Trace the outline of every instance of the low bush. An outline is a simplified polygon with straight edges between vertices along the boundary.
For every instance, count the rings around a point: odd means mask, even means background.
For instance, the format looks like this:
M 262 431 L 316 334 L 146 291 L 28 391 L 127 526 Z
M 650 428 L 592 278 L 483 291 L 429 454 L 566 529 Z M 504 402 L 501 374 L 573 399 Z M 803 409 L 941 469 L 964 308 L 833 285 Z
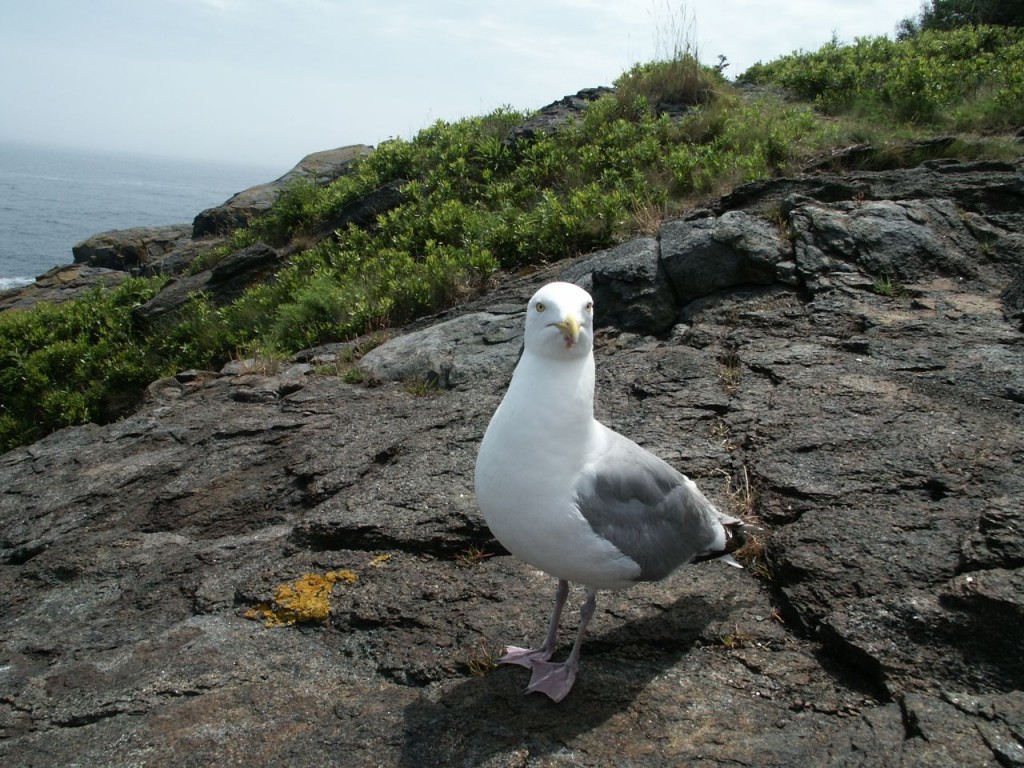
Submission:
M 177 364 L 163 358 L 142 338 L 133 333 L 130 309 L 153 296 L 161 285 L 159 280 L 128 279 L 115 289 L 95 288 L 79 299 L 58 305 L 40 304 L 30 311 L 12 310 L 0 313 L 0 383 L 0 451 L 37 439 L 57 428 L 92 421 L 108 421 L 129 412 L 139 401 L 147 384 L 172 370 Z
M 999 131 L 1019 126 L 1024 120 L 1024 28 L 973 26 L 946 31 L 928 30 L 900 42 L 883 37 L 863 37 L 846 46 L 835 39 L 815 52 L 798 52 L 772 62 L 751 67 L 740 78 L 745 81 L 780 86 L 831 114 L 852 113 L 870 114 L 879 119 L 962 130 Z

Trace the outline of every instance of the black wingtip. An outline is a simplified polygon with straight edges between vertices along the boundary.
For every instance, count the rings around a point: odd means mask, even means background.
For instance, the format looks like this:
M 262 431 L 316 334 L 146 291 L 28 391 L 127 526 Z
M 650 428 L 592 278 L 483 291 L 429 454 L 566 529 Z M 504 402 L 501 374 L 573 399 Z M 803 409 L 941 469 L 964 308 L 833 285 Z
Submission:
M 726 544 L 722 554 L 730 554 L 742 548 L 748 542 L 746 527 L 742 520 L 723 524 L 726 535 Z
M 726 542 L 723 549 L 697 556 L 692 562 L 696 563 L 716 559 L 724 559 L 738 566 L 739 564 L 732 560 L 731 554 L 744 546 L 747 542 L 747 532 L 745 524 L 741 521 L 735 519 L 733 522 L 723 523 L 726 536 Z

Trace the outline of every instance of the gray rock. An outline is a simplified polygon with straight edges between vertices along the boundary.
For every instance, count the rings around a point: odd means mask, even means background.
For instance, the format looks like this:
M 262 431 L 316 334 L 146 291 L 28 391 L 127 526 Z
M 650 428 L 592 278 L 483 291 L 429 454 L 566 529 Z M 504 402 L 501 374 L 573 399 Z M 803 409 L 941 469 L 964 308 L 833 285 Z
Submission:
M 10 309 L 29 309 L 38 302 L 59 303 L 80 297 L 86 292 L 99 286 L 111 288 L 123 282 L 129 275 L 124 271 L 75 264 L 55 267 L 38 277 L 33 284 L 0 292 L 0 312 Z
M 131 274 L 138 276 L 153 276 L 162 275 L 175 276 L 185 273 L 190 270 L 196 259 L 223 245 L 228 241 L 226 237 L 207 236 L 199 240 L 187 239 L 162 255 L 146 263 L 132 269 Z
M 803 203 L 794 207 L 789 218 L 795 237 L 796 262 L 808 284 L 815 284 L 815 275 L 847 271 L 855 267 L 868 274 L 887 277 L 906 284 L 937 273 L 965 279 L 973 277 L 978 245 L 953 203 L 947 200 L 896 201 L 838 203 L 828 207 Z
M 482 378 L 498 374 L 508 377 L 513 369 L 522 345 L 523 311 L 510 314 L 476 313 L 461 316 L 391 340 L 369 351 L 359 362 L 359 367 L 373 379 L 423 384 L 444 389 L 467 385 Z
M 141 227 L 103 232 L 93 236 L 72 247 L 74 262 L 100 268 L 127 271 L 156 261 L 174 249 L 179 248 L 190 240 L 191 229 L 187 224 L 154 227 Z
M 606 87 L 598 87 L 580 90 L 576 95 L 569 95 L 540 109 L 528 120 L 510 130 L 504 141 L 506 146 L 513 148 L 521 141 L 528 141 L 540 135 L 553 135 L 574 120 L 580 120 L 589 104 L 605 95 L 614 93 L 614 89 Z
M 812 174 L 795 178 L 768 179 L 744 184 L 718 200 L 712 208 L 716 214 L 741 208 L 745 210 L 773 216 L 781 210 L 785 213 L 785 199 L 795 194 L 804 195 L 825 204 L 847 201 L 943 199 L 951 201 L 964 211 L 981 214 L 988 220 L 1010 230 L 1020 231 L 1024 188 L 1024 159 L 994 166 L 948 160 L 940 163 L 925 163 L 917 167 L 887 171 L 855 171 L 838 176 Z
M 775 281 L 777 264 L 782 261 L 786 252 L 777 231 L 764 221 L 740 211 L 731 211 L 715 217 L 669 222 L 663 225 L 660 232 L 661 262 L 674 292 L 682 304 L 721 290 L 747 285 L 766 285 Z
M 193 221 L 192 236 L 196 239 L 212 235 L 221 235 L 244 226 L 255 217 L 267 211 L 273 204 L 282 191 L 296 182 L 306 180 L 322 185 L 327 184 L 348 172 L 353 162 L 370 154 L 374 148 L 364 145 L 350 145 L 307 155 L 293 168 L 275 181 L 249 188 L 238 193 L 221 205 L 206 210 L 198 214 Z
M 1007 320 L 1018 324 L 1020 328 L 1024 331 L 1024 270 L 1010 282 L 1001 295 L 1003 310 Z M 1024 243 L 1019 251 L 1024 253 Z
M 589 291 L 595 299 L 595 321 L 598 326 L 615 326 L 624 330 L 657 335 L 666 332 L 677 322 L 679 313 L 671 286 L 666 279 L 661 263 L 659 243 L 655 238 L 639 238 L 580 260 L 562 274 L 561 278 L 579 285 Z
M 374 224 L 379 216 L 401 205 L 405 198 L 402 188 L 408 182 L 398 179 L 343 206 L 334 214 L 321 223 L 312 234 L 313 239 L 321 239 L 347 227 L 351 224 L 358 227 L 368 227 Z
M 159 318 L 184 306 L 197 294 L 205 293 L 217 307 L 238 297 L 248 287 L 266 279 L 276 270 L 281 261 L 281 255 L 274 249 L 262 243 L 257 243 L 227 257 L 213 267 L 193 275 L 182 276 L 170 281 L 148 302 L 134 309 L 132 315 L 134 320 L 150 326 Z

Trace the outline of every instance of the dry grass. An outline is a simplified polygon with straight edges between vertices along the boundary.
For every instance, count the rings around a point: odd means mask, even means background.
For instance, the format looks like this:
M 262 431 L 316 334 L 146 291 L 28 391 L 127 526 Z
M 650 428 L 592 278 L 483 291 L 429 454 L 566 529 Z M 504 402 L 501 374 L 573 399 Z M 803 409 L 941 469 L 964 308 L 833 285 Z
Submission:
M 766 548 L 767 540 L 756 512 L 759 497 L 756 485 L 752 482 L 747 468 L 744 464 L 734 476 L 723 470 L 719 470 L 725 479 L 724 496 L 727 501 L 725 512 L 730 515 L 742 519 L 747 525 L 747 542 L 733 554 L 736 560 L 764 581 L 772 581 L 773 573 L 766 557 Z
M 466 665 L 470 673 L 474 676 L 482 676 L 494 670 L 498 665 L 498 660 L 504 652 L 504 646 L 489 641 L 481 637 L 470 651 L 466 661 Z
M 232 360 L 240 374 L 253 374 L 271 376 L 280 372 L 282 366 L 286 359 L 285 355 L 258 344 L 254 344 L 245 350 L 237 348 Z
M 663 207 L 655 203 L 648 202 L 644 204 L 638 204 L 633 207 L 633 228 L 636 234 L 649 237 L 657 236 L 666 217 L 666 213 Z
M 458 553 L 455 558 L 456 564 L 460 566 L 467 567 L 478 565 L 484 560 L 493 556 L 493 553 L 488 552 L 482 547 L 473 545 Z
M 719 418 L 710 427 L 709 434 L 712 440 L 727 452 L 732 452 L 737 448 L 737 444 L 733 441 L 731 428 L 724 420 Z
M 718 359 L 718 376 L 727 392 L 732 392 L 736 390 L 742 379 L 743 370 L 738 352 L 734 348 L 724 352 Z
M 735 478 L 724 470 L 717 470 L 726 477 L 724 493 L 728 501 L 727 514 L 746 520 L 753 516 L 757 501 L 757 492 L 751 483 L 747 467 L 743 464 Z

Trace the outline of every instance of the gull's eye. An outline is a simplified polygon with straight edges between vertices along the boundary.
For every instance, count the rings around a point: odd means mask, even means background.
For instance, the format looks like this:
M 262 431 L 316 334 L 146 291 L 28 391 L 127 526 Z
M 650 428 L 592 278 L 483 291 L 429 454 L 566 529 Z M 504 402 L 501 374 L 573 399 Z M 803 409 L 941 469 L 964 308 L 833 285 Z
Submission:
M 592 302 L 587 302 L 585 306 L 585 311 L 588 312 L 592 312 L 593 310 L 593 302 L 591 301 Z
M 535 304 L 535 307 L 536 311 L 540 313 L 545 311 L 546 307 L 545 303 L 540 301 Z

